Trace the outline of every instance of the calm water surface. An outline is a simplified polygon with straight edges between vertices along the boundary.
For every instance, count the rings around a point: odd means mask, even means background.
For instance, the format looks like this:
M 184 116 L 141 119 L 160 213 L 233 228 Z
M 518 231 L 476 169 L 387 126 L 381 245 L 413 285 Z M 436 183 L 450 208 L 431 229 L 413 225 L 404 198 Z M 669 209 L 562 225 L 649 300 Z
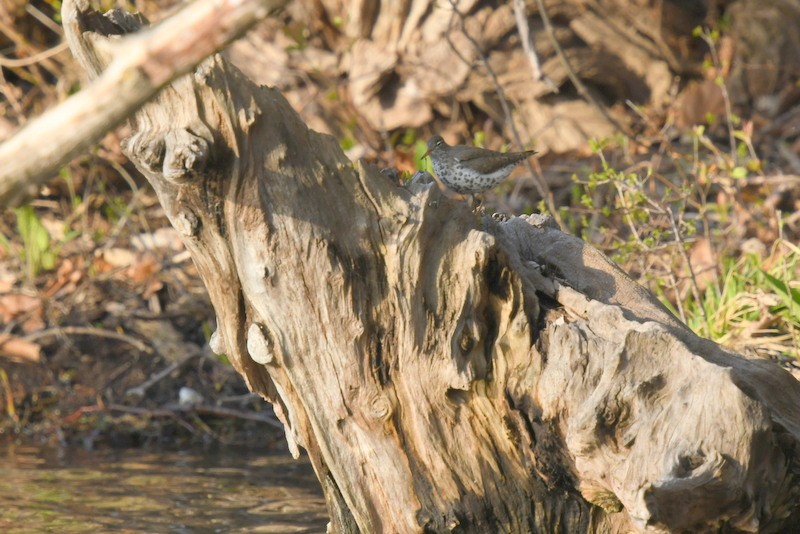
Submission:
M 313 533 L 325 532 L 327 517 L 322 496 L 310 466 L 287 455 L 277 455 L 259 451 L 223 448 L 213 450 L 161 451 L 134 449 L 93 451 L 0 445 L 0 533 L 71 532 L 224 532 Z

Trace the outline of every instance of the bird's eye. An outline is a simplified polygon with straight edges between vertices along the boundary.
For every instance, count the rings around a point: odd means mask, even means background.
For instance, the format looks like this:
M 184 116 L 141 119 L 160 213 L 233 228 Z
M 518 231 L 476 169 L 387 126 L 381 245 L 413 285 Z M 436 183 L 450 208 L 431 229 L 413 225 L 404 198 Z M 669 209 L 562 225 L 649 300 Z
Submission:
M 436 146 L 441 146 L 443 142 L 443 140 L 438 140 L 436 144 Z

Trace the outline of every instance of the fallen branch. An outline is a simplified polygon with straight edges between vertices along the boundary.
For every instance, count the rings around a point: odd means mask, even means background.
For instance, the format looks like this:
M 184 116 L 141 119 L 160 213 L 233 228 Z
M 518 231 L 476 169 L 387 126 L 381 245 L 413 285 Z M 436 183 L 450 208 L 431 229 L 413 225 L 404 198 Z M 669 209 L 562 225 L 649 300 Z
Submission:
M 95 413 L 119 412 L 144 417 L 158 417 L 174 419 L 192 433 L 196 431 L 189 423 L 182 418 L 180 414 L 187 414 L 204 415 L 222 418 L 231 418 L 263 423 L 283 431 L 283 425 L 274 418 L 264 413 L 254 413 L 214 406 L 201 405 L 197 406 L 186 406 L 171 404 L 161 408 L 153 409 L 116 404 L 82 406 L 63 419 L 64 424 L 73 424 L 85 415 Z M 2 383 L 2 376 L 0 376 L 0 383 Z
M 48 337 L 76 335 L 82 335 L 109 338 L 125 342 L 141 352 L 148 353 L 152 353 L 153 349 L 145 343 L 128 335 L 99 328 L 91 327 L 68 326 L 66 327 L 56 327 L 33 333 L 22 338 L 25 341 L 31 342 Z
M 195 68 L 203 59 L 226 46 L 274 9 L 285 4 L 287 0 L 200 0 L 185 7 L 168 19 L 151 29 L 125 39 L 106 48 L 104 53 L 113 54 L 114 60 L 103 73 L 97 58 L 80 58 L 85 64 L 94 66 L 89 75 L 97 78 L 90 86 L 26 125 L 0 147 L 0 206 L 12 207 L 20 204 L 34 188 L 52 178 L 59 168 L 100 139 L 158 93 L 164 86 Z M 65 11 L 64 26 L 77 25 L 76 12 L 89 5 L 87 0 L 76 2 L 74 11 Z M 77 26 L 73 32 L 66 32 L 68 44 L 81 31 Z M 52 136 L 52 132 L 73 132 L 69 135 Z
M 193 405 L 189 406 L 177 405 L 169 405 L 165 408 L 177 412 L 194 413 L 200 415 L 205 415 L 226 418 L 234 418 L 263 423 L 280 430 L 284 430 L 284 426 L 274 418 L 266 414 L 249 412 L 221 407 L 205 405 Z
M 199 347 L 198 349 L 188 354 L 181 360 L 173 363 L 161 371 L 155 374 L 148 380 L 136 387 L 130 388 L 126 391 L 125 395 L 140 398 L 144 397 L 148 389 L 188 363 L 195 358 L 203 354 Z

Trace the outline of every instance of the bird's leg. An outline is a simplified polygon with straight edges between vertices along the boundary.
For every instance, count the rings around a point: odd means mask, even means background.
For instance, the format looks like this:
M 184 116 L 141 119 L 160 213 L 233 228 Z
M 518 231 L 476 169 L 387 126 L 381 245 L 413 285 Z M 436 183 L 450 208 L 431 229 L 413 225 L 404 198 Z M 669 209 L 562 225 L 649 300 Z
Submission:
M 471 210 L 475 213 L 482 214 L 486 212 L 482 205 L 483 204 L 483 200 L 479 195 L 475 194 L 470 194 L 469 197 Z

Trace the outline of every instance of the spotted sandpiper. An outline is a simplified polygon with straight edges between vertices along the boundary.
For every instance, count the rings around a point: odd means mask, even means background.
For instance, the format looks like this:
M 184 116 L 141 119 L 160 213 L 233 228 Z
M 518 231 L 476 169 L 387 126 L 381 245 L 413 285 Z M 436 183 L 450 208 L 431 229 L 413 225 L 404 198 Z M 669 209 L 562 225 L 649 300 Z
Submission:
M 486 149 L 461 145 L 453 146 L 448 145 L 441 136 L 433 136 L 427 143 L 428 150 L 424 156 L 430 155 L 434 172 L 446 187 L 459 194 L 474 195 L 495 187 L 509 175 L 513 168 L 525 159 L 535 154 L 537 151 L 529 151 L 501 153 Z

